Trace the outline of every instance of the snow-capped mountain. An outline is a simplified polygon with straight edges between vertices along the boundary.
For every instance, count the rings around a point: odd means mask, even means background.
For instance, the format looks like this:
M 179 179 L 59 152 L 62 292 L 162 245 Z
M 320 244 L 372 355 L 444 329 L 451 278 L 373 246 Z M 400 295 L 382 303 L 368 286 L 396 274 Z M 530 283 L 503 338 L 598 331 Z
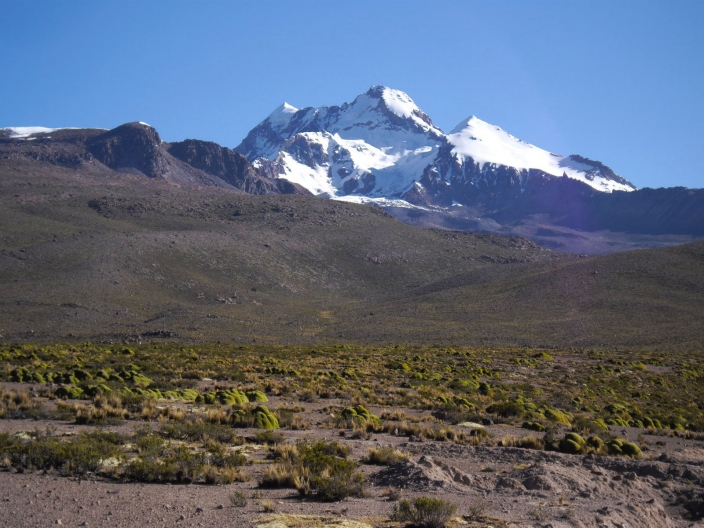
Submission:
M 425 167 L 432 163 L 445 136 L 405 93 L 376 85 L 350 103 L 339 106 L 297 109 L 285 103 L 254 128 L 236 149 L 269 173 L 299 184 L 316 194 L 337 198 L 349 195 L 376 197 L 400 197 L 419 178 Z
M 480 194 L 516 195 L 521 193 L 531 179 L 570 177 L 602 192 L 636 190 L 633 185 L 602 164 L 576 155 L 563 157 L 524 142 L 497 127 L 473 116 L 463 121 L 449 134 L 443 133 L 406 93 L 383 86 L 374 86 L 351 102 L 339 106 L 297 109 L 285 102 L 253 129 L 236 149 L 269 175 L 297 183 L 315 194 L 338 199 L 358 201 L 401 199 L 416 203 L 433 203 L 439 205 L 471 202 Z

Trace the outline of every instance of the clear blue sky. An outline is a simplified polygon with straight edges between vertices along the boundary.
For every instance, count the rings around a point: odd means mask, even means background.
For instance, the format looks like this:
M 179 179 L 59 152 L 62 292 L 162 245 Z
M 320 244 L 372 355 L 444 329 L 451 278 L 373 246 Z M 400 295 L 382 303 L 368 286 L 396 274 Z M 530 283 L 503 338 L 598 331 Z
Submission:
M 406 91 L 440 128 L 448 132 L 462 119 L 473 114 L 543 148 L 562 154 L 577 153 L 603 162 L 640 187 L 675 186 L 704 187 L 704 2 L 697 0 L 616 0 L 416 1 L 412 0 L 282 1 L 42 1 L 0 0 L 0 126 L 69 126 L 110 128 L 137 119 L 152 124 L 167 142 L 197 137 L 232 147 L 284 100 L 297 107 L 341 104 L 378 83 Z

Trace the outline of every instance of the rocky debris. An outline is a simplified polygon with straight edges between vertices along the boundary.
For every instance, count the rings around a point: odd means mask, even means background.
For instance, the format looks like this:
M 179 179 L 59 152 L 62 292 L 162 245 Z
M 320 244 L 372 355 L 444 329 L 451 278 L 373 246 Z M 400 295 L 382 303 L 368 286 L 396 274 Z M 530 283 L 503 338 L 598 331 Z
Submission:
M 371 478 L 377 486 L 391 486 L 403 489 L 421 491 L 435 489 L 456 489 L 463 486 L 469 486 L 473 484 L 474 480 L 471 476 L 446 463 L 437 460 L 429 456 L 421 456 L 417 463 L 409 459 L 390 466 L 380 471 Z

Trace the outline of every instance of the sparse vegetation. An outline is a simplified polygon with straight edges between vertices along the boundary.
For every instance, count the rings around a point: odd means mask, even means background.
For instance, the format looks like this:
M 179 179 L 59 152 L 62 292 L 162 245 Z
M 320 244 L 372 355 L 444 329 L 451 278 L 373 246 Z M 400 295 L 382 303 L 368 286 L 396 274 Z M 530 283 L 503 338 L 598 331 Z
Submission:
M 408 459 L 411 456 L 391 447 L 383 447 L 381 448 L 371 448 L 365 460 L 367 463 L 377 465 L 390 465 L 398 463 Z
M 445 528 L 448 522 L 456 512 L 457 506 L 444 500 L 428 497 L 418 497 L 411 502 L 405 499 L 395 505 L 392 515 L 392 519 L 396 521 L 410 523 L 419 528 Z
M 247 497 L 245 493 L 241 491 L 237 491 L 229 494 L 228 497 L 230 504 L 234 507 L 242 508 L 247 506 L 248 501 Z

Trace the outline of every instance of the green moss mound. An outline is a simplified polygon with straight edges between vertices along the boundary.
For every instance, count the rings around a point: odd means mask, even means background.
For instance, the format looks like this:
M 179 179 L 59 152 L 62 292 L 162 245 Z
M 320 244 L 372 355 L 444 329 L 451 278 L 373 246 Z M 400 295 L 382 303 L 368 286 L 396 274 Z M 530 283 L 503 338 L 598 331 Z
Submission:
M 266 407 L 262 405 L 258 406 L 252 411 L 255 417 L 254 426 L 259 429 L 271 430 L 279 428 L 279 423 L 277 417 Z
M 380 422 L 379 418 L 371 413 L 368 409 L 361 405 L 346 408 L 342 411 L 341 416 L 346 419 L 352 419 L 358 421 L 362 423 L 371 422 Z
M 546 431 L 545 430 L 545 426 L 539 422 L 527 421 L 522 424 L 522 428 L 529 430 L 540 432 Z
M 249 399 L 245 393 L 236 389 L 229 389 L 224 391 L 218 391 L 215 393 L 215 397 L 220 403 L 224 405 L 239 406 L 249 403 Z
M 80 398 L 84 391 L 81 388 L 74 385 L 65 385 L 58 388 L 54 393 L 58 398 L 67 399 L 76 399 Z
M 266 395 L 262 391 L 256 390 L 246 391 L 245 395 L 250 402 L 265 403 L 269 401 Z
M 559 451 L 570 454 L 578 454 L 582 452 L 586 446 L 586 442 L 584 438 L 580 435 L 576 433 L 572 432 L 565 435 L 565 437 L 560 441 L 559 446 Z
M 619 438 L 615 438 L 607 444 L 608 452 L 613 455 L 621 455 L 633 458 L 639 458 L 642 456 L 642 452 L 638 445 L 632 442 Z

